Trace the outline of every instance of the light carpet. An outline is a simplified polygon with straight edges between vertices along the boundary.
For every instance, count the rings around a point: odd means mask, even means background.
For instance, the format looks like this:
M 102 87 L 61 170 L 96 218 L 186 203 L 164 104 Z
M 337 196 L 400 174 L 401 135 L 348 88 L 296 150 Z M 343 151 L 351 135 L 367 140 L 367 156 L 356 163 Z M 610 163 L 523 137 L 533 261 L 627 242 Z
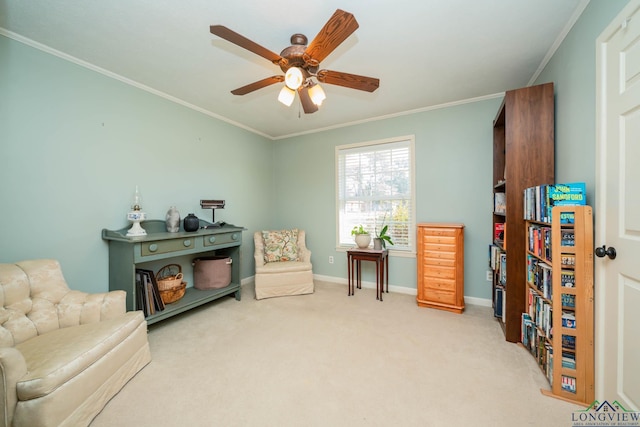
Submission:
M 570 426 L 573 412 L 583 407 L 542 395 L 540 389 L 549 387 L 533 358 L 520 346 L 505 341 L 503 333 L 488 307 L 468 306 L 462 315 L 417 306 L 413 296 L 394 293 L 385 294 L 383 303 L 375 299 L 375 289 L 356 289 L 355 296 L 348 297 L 346 286 L 316 281 L 316 293 L 308 295 L 255 300 L 253 285 L 244 286 L 242 300 L 225 298 L 149 327 L 152 361 L 117 394 L 94 420 L 91 426 L 339 426 Z

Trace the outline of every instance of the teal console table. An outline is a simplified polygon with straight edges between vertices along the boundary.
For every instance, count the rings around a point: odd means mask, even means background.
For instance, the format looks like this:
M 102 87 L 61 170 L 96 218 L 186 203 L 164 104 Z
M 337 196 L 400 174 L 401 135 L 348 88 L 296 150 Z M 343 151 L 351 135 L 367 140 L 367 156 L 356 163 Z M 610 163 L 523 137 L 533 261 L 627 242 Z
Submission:
M 240 275 L 240 250 L 243 228 L 228 224 L 221 227 L 206 229 L 201 228 L 194 232 L 181 231 L 174 233 L 166 232 L 165 220 L 150 220 L 140 223 L 148 235 L 133 237 L 125 236 L 129 227 L 118 230 L 102 229 L 102 238 L 109 243 L 109 290 L 124 290 L 126 294 L 126 306 L 128 311 L 136 310 L 135 273 L 136 268 L 149 268 L 149 263 L 156 261 L 166 261 L 167 264 L 176 263 L 176 258 L 193 255 L 193 259 L 202 256 L 227 256 L 232 259 L 231 270 L 231 283 L 222 289 L 203 290 L 187 287 L 184 297 L 172 304 L 167 304 L 165 309 L 147 317 L 148 325 L 157 322 L 222 297 L 233 294 L 238 302 L 241 298 Z M 211 224 L 200 219 L 200 226 L 203 227 Z M 181 265 L 184 272 L 186 262 L 182 261 Z M 191 268 L 190 263 L 187 268 Z

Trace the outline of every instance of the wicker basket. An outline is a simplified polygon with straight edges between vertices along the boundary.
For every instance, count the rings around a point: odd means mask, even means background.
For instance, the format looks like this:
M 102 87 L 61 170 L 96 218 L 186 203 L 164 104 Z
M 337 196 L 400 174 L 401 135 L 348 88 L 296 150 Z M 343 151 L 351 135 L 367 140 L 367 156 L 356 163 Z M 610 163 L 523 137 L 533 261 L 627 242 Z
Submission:
M 165 290 L 160 290 L 160 295 L 162 300 L 164 304 L 170 304 L 176 302 L 181 299 L 184 295 L 186 291 L 186 282 L 181 282 L 178 286 Z
M 172 289 L 179 286 L 182 282 L 183 275 L 179 264 L 170 264 L 161 268 L 156 275 L 156 280 L 160 291 Z
M 186 282 L 182 281 L 183 277 L 180 264 L 170 264 L 161 268 L 156 275 L 156 279 L 162 300 L 166 305 L 180 300 L 184 295 L 186 291 Z

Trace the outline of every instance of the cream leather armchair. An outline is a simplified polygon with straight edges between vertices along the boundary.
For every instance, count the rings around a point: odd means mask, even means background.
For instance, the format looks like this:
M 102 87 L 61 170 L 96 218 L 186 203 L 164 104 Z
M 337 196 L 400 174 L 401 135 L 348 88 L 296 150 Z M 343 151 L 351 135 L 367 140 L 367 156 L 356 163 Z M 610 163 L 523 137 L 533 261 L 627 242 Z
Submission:
M 292 229 L 290 230 L 268 231 L 259 231 L 254 233 L 255 253 L 254 253 L 256 269 L 255 278 L 255 287 L 256 299 L 260 299 L 281 296 L 309 294 L 314 292 L 314 286 L 311 259 L 311 253 L 306 247 L 304 230 Z
M 33 260 L 0 265 L 0 426 L 87 426 L 107 402 L 141 369 L 151 360 L 147 336 L 146 322 L 141 311 L 125 312 L 125 293 L 121 291 L 93 294 L 70 290 L 65 281 L 59 263 L 54 260 Z

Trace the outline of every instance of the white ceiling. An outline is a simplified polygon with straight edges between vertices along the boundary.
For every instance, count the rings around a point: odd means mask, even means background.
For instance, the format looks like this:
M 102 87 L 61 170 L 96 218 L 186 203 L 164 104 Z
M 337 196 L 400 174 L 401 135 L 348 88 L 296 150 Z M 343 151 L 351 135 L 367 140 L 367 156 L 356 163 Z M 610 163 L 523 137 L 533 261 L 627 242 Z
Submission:
M 204 113 L 227 121 L 274 139 L 476 98 L 486 97 L 531 84 L 587 4 L 588 0 L 332 0 L 315 1 L 265 0 L 0 0 L 0 33 L 174 100 Z M 327 98 L 317 113 L 304 115 L 298 101 L 288 108 L 277 101 L 280 83 L 243 96 L 231 95 L 231 90 L 270 76 L 282 74 L 276 64 L 209 33 L 209 25 L 222 24 L 277 54 L 288 45 L 291 34 L 302 33 L 311 41 L 337 8 L 354 14 L 360 27 L 321 63 L 321 68 L 380 78 L 380 88 L 372 93 L 323 84 Z

